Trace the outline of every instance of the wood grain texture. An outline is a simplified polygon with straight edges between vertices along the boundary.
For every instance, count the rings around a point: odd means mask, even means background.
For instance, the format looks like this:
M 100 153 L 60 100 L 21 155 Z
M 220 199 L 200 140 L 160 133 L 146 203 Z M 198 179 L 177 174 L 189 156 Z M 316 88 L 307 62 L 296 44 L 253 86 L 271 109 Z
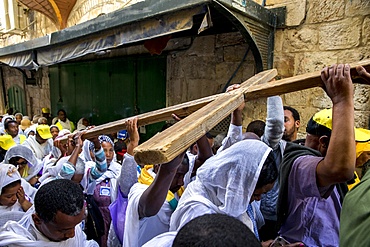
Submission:
M 138 164 L 158 164 L 170 161 L 183 152 L 193 143 L 215 126 L 236 109 L 244 100 L 244 93 L 253 85 L 267 82 L 274 78 L 277 74 L 276 70 L 273 69 L 259 73 L 241 84 L 240 88 L 224 94 L 194 113 L 167 129 L 156 135 L 144 143 L 135 148 L 135 159 Z

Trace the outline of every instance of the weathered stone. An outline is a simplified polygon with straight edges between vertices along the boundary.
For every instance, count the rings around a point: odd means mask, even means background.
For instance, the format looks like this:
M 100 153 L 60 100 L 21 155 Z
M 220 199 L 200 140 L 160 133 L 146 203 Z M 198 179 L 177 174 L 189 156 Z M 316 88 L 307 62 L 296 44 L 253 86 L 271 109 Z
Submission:
M 287 10 L 286 19 L 285 23 L 287 27 L 297 26 L 301 24 L 304 20 L 306 13 L 306 0 L 288 0 L 290 1 L 284 0 L 286 1 L 280 0 L 273 0 L 271 1 L 267 1 L 266 3 L 266 7 L 274 8 L 279 7 L 285 6 Z
M 355 111 L 356 110 L 361 110 L 359 111 L 369 110 L 369 108 L 370 86 L 366 85 L 355 85 L 354 104 Z
M 370 45 L 370 16 L 368 16 L 366 17 L 365 18 L 363 22 L 362 29 L 362 45 Z M 370 14 L 370 11 L 369 12 Z
M 338 63 L 352 63 L 360 61 L 366 59 L 370 59 L 370 46 L 363 46 L 365 47 L 361 47 L 350 49 L 349 49 L 338 51 L 337 55 L 338 57 Z
M 368 15 L 369 15 L 370 11 L 370 1 L 366 0 L 352 0 L 350 1 L 346 1 L 345 11 L 345 15 L 348 16 Z
M 337 63 L 337 56 L 336 52 L 332 51 L 327 51 L 329 52 L 322 52 L 300 53 L 296 54 L 295 59 L 295 69 L 294 73 L 295 75 L 312 72 L 317 71 L 319 71 L 326 66 L 333 65 L 331 64 Z
M 370 128 L 369 121 L 370 111 L 355 111 L 355 127 L 360 128 L 364 128 L 368 129 Z
M 278 54 L 280 54 L 283 50 L 283 44 L 285 37 L 285 30 L 281 29 L 277 29 L 279 30 L 276 30 L 274 40 L 274 51 L 275 55 Z
M 224 47 L 224 62 L 241 62 L 245 54 L 248 49 L 248 46 L 244 45 L 236 45 L 234 46 L 230 46 Z M 252 53 L 249 48 L 249 52 L 248 55 L 251 59 L 252 56 Z M 245 58 L 248 59 L 248 58 L 249 57 Z
M 187 50 L 187 54 L 191 55 L 204 56 L 209 56 L 209 55 L 214 53 L 215 47 L 215 37 L 213 36 L 202 36 L 194 39 L 192 46 Z
M 345 1 L 343 0 L 338 0 L 334 1 L 330 0 L 310 0 L 307 12 L 307 23 L 314 23 L 327 22 L 342 19 L 344 15 Z
M 286 77 L 290 77 L 294 75 L 294 54 L 289 54 L 287 53 L 283 55 L 278 55 L 274 56 L 274 68 L 276 68 L 278 72 L 278 75 L 283 78 Z
M 286 52 L 308 51 L 316 50 L 316 45 L 318 41 L 318 33 L 314 26 L 304 26 L 303 28 L 286 30 L 282 49 Z
M 214 47 L 218 48 L 222 47 L 227 46 L 237 45 L 245 43 L 245 39 L 244 38 L 241 34 L 240 32 L 234 32 L 230 33 L 218 34 L 216 36 L 216 46 Z
M 356 47 L 360 44 L 360 36 L 362 28 L 361 23 L 361 19 L 356 17 L 357 18 L 347 19 L 343 20 L 324 25 L 319 28 L 319 46 L 320 50 L 335 50 Z

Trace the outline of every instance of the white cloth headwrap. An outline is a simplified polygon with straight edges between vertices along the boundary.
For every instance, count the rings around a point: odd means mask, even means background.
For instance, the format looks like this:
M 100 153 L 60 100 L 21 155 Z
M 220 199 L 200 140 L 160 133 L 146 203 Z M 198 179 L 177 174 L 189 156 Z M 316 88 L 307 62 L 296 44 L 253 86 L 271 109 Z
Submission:
M 77 126 L 77 130 L 79 131 L 84 130 L 88 127 L 84 125 L 83 124 L 83 120 L 87 118 L 82 118 L 78 121 Z
M 179 230 L 183 225 L 194 217 L 201 215 L 193 215 L 186 211 L 191 208 L 192 203 L 200 203 L 215 213 L 223 213 L 239 219 L 248 226 L 250 225 L 246 212 L 246 210 L 256 186 L 262 166 L 271 150 L 267 145 L 260 141 L 256 140 L 243 140 L 233 145 L 227 149 L 208 159 L 197 171 L 196 180 L 189 184 L 181 198 L 177 207 L 171 218 L 170 231 Z
M 27 147 L 22 145 L 18 145 L 11 147 L 7 152 L 4 158 L 4 163 L 9 163 L 9 160 L 14 157 L 20 157 L 24 159 L 28 162 L 30 166 L 34 166 L 38 164 L 38 161 L 30 148 Z
M 21 177 L 15 166 L 10 164 L 1 164 L 0 167 L 0 183 L 1 187 L 0 194 L 1 196 L 1 192 L 2 188 L 11 183 L 18 180 L 21 180 Z

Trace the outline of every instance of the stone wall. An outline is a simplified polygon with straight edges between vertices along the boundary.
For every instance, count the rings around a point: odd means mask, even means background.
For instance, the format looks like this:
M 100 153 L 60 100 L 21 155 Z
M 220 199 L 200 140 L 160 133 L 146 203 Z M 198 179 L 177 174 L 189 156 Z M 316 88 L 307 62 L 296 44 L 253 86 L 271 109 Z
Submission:
M 48 74 L 48 68 L 44 68 L 40 69 L 34 74 L 34 79 L 35 77 L 38 85 L 26 85 L 24 75 L 20 71 L 13 68 L 7 66 L 3 66 L 4 81 L 6 89 L 9 89 L 11 86 L 16 85 L 23 89 L 27 100 L 27 112 L 23 112 L 24 115 L 28 115 L 31 117 L 36 114 L 41 114 L 41 107 L 50 107 L 50 92 Z M 31 76 L 28 71 L 26 75 L 30 78 Z M 6 110 L 2 109 L 2 114 Z
M 336 1 L 328 0 L 311 0 L 303 1 L 299 0 L 295 1 L 283 0 L 266 0 L 267 7 L 274 7 L 286 5 L 288 9 L 287 18 L 287 28 L 277 30 L 275 37 L 274 62 L 274 67 L 278 69 L 280 77 L 288 77 L 299 74 L 320 70 L 324 67 L 336 63 L 350 63 L 370 58 L 370 1 L 366 0 L 340 0 Z M 322 89 L 314 89 L 282 95 L 284 104 L 289 105 L 297 109 L 301 115 L 301 125 L 305 126 L 311 116 L 317 111 L 323 108 L 331 106 L 331 102 Z M 369 128 L 369 117 L 370 111 L 369 94 L 370 86 L 355 85 L 355 123 L 357 127 Z M 303 126 L 300 130 L 302 137 L 306 129 Z

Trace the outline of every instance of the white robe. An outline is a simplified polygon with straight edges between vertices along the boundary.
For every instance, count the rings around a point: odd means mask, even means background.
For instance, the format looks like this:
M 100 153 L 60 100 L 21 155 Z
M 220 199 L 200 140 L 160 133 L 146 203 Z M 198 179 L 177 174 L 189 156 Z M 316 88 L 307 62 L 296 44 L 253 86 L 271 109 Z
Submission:
M 125 228 L 124 232 L 123 245 L 124 246 L 134 247 L 141 246 L 154 237 L 169 230 L 170 218 L 173 212 L 168 202 L 166 200 L 157 214 L 151 217 L 146 217 L 139 220 L 138 206 L 140 198 L 143 193 L 149 186 L 143 184 L 137 183 L 132 186 L 129 195 L 128 204 L 126 212 Z
M 39 144 L 36 140 L 35 136 L 29 136 L 23 143 L 22 145 L 29 147 L 32 150 L 36 157 L 37 158 L 41 160 L 51 152 L 53 146 L 53 142 L 52 138 L 48 139 L 45 143 L 41 144 Z
M 13 221 L 7 222 L 4 226 L 0 228 L 0 246 L 19 247 L 33 247 L 37 246 L 60 247 L 68 247 L 72 246 L 85 247 L 97 247 L 99 246 L 95 241 L 91 240 L 86 240 L 86 236 L 78 224 L 75 228 L 75 237 L 59 242 L 54 242 L 49 240 L 40 232 L 36 228 L 34 223 L 32 219 L 32 215 L 34 212 L 34 207 L 31 207 L 24 216 L 19 222 Z
M 197 171 L 196 180 L 189 184 L 179 201 L 178 205 L 171 217 L 170 226 L 170 233 L 165 233 L 150 241 L 151 246 L 156 246 L 160 242 L 162 246 L 171 246 L 176 232 L 180 230 L 186 223 L 199 216 L 206 214 L 218 213 L 225 214 L 237 218 L 250 228 L 254 233 L 253 224 L 246 211 L 258 180 L 261 169 L 267 157 L 271 150 L 267 145 L 260 141 L 254 140 L 245 140 L 234 144 L 230 147 L 207 160 Z

